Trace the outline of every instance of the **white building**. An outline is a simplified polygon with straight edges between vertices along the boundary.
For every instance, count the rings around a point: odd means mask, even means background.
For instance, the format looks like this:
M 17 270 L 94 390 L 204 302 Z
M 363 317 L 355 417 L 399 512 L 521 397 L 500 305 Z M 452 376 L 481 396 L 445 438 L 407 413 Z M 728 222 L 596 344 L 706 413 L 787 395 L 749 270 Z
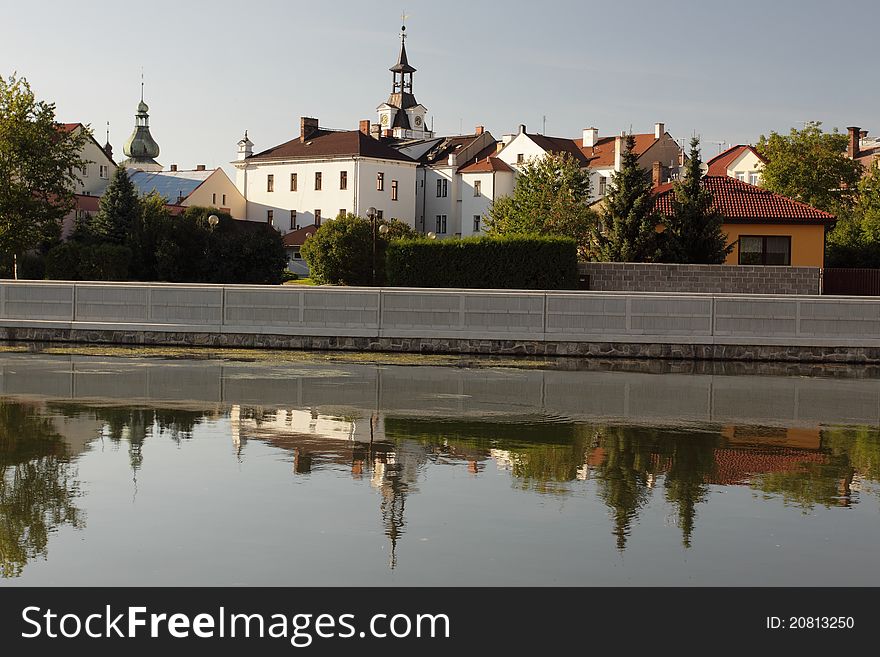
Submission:
M 239 143 L 239 159 L 232 163 L 236 170 L 236 186 L 246 200 L 246 212 L 248 220 L 269 222 L 283 233 L 311 224 L 320 225 L 322 220 L 334 218 L 343 212 L 366 216 L 369 207 L 375 208 L 380 218 L 394 218 L 415 226 L 415 198 L 417 162 L 369 135 L 369 122 L 362 122 L 362 130 L 337 131 L 320 128 L 317 119 L 302 117 L 299 137 L 256 154 L 247 133 Z
M 179 170 L 177 165 L 171 165 L 170 170 L 155 172 L 128 169 L 129 178 L 141 195 L 155 193 L 164 198 L 168 205 L 183 208 L 196 206 L 216 208 L 231 215 L 234 219 L 244 219 L 246 211 L 245 199 L 222 169 L 209 170 L 203 165 L 199 165 L 193 170 Z
M 59 124 L 58 129 L 63 132 L 73 134 L 78 134 L 85 131 L 88 136 L 80 154 L 81 159 L 85 161 L 85 165 L 77 173 L 78 180 L 74 187 L 75 201 L 75 209 L 64 218 L 62 224 L 62 237 L 68 237 L 73 230 L 77 219 L 83 220 L 88 215 L 94 215 L 97 211 L 100 197 L 105 192 L 111 177 L 117 166 L 112 157 L 112 149 L 108 140 L 104 147 L 99 145 L 91 131 L 81 123 Z
M 757 186 L 761 183 L 761 169 L 767 161 L 750 145 L 738 145 L 729 148 L 706 162 L 707 168 L 707 175 L 720 176 L 727 176 Z

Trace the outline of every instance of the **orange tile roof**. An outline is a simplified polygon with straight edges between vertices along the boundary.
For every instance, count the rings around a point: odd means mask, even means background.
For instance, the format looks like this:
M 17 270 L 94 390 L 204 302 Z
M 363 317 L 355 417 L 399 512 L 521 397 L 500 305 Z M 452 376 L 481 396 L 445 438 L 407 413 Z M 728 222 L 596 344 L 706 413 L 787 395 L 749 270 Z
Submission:
M 502 171 L 509 172 L 514 171 L 508 164 L 498 158 L 492 156 L 477 160 L 466 166 L 459 169 L 459 173 L 481 173 Z
M 538 134 L 527 133 L 527 136 L 540 147 L 547 152 L 560 153 L 568 153 L 583 166 L 590 165 L 589 156 L 584 153 L 577 141 L 569 138 L 550 137 Z
M 750 145 L 736 145 L 724 151 L 707 162 L 708 169 L 707 173 L 710 175 L 727 175 L 727 170 L 732 162 L 734 161 L 742 154 L 746 151 L 752 151 L 762 162 L 766 163 L 766 159 L 758 153 L 756 149 Z
M 615 151 L 615 143 L 616 137 L 600 137 L 597 141 L 595 146 L 583 148 L 583 139 L 572 140 L 578 149 L 582 152 L 585 157 L 589 158 L 589 166 L 593 168 L 608 167 L 614 167 Z M 634 134 L 635 141 L 634 152 L 640 156 L 658 141 L 653 133 L 642 133 L 640 134 Z
M 415 163 L 412 159 L 387 145 L 357 130 L 351 131 L 330 131 L 321 128 L 308 140 L 301 142 L 299 137 L 251 156 L 247 161 L 255 161 L 290 158 L 300 158 L 346 156 L 358 156 Z
M 707 175 L 702 178 L 702 185 L 713 193 L 712 208 L 722 213 L 725 217 L 725 223 L 786 223 L 809 224 L 829 224 L 836 220 L 834 215 L 817 209 L 806 204 L 727 176 Z M 672 214 L 673 183 L 666 183 L 654 188 L 655 200 L 655 211 L 661 214 Z
M 307 238 L 314 234 L 317 231 L 318 227 L 314 225 L 308 225 L 287 233 L 283 238 L 283 243 L 285 247 L 300 246 L 304 244 Z

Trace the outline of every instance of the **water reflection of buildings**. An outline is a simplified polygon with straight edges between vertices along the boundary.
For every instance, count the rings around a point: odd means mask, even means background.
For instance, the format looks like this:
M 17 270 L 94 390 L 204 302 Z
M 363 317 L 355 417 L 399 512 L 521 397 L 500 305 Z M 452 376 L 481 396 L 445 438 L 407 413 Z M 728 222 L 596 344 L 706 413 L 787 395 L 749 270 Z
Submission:
M 396 568 L 398 543 L 404 532 L 406 500 L 408 493 L 415 492 L 420 469 L 427 463 L 428 451 L 416 442 L 391 442 L 385 438 L 383 422 L 377 413 L 363 419 L 326 415 L 313 410 L 247 408 L 236 405 L 230 411 L 233 444 L 240 459 L 248 439 L 260 440 L 292 454 L 294 474 L 306 475 L 319 468 L 341 466 L 349 470 L 351 477 L 356 480 L 368 479 L 370 486 L 380 493 L 380 511 L 385 536 L 389 539 L 389 568 Z

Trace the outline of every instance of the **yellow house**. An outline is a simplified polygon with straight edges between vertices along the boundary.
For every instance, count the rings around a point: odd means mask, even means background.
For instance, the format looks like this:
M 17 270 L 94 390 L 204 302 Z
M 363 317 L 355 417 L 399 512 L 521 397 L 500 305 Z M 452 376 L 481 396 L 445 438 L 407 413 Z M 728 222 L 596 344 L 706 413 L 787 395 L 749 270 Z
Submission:
M 129 169 L 129 177 L 141 195 L 145 195 L 154 192 L 165 198 L 168 205 L 184 207 L 198 206 L 213 207 L 228 213 L 235 219 L 246 219 L 246 200 L 221 168 L 210 170 L 201 165 L 194 170 L 179 170 L 176 165 L 172 165 L 170 170 L 155 172 Z
M 725 264 L 744 265 L 771 265 L 824 267 L 825 231 L 836 220 L 833 215 L 767 190 L 724 175 L 707 175 L 702 178 L 702 185 L 713 193 L 713 209 L 720 211 L 725 217 L 723 227 L 734 247 Z M 673 183 L 666 183 L 655 188 L 655 208 L 659 214 L 672 214 Z

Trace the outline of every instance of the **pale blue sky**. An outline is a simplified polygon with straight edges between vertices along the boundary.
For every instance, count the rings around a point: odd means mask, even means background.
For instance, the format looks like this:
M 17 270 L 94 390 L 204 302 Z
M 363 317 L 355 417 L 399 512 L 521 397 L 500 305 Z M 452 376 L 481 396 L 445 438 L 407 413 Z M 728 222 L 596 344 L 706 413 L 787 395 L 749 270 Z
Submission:
M 90 123 L 103 143 L 105 121 L 111 121 L 111 141 L 118 157 L 132 128 L 143 66 L 154 137 L 161 144 L 161 164 L 226 166 L 234 157 L 236 143 L 246 127 L 259 150 L 297 136 L 300 115 L 316 116 L 327 127 L 354 129 L 361 118 L 376 120 L 375 108 L 388 96 L 403 7 L 409 15 L 407 49 L 416 72 L 413 89 L 443 135 L 484 123 L 497 138 L 526 122 L 530 131 L 541 131 L 542 117 L 547 115 L 547 134 L 574 137 L 591 124 L 607 135 L 631 128 L 644 133 L 660 120 L 675 137 L 701 134 L 707 156 L 717 153 L 716 141 L 749 142 L 772 130 L 784 131 L 807 120 L 822 120 L 826 127 L 856 125 L 880 134 L 880 91 L 873 66 L 880 54 L 880 4 L 873 0 L 726 0 L 655 0 L 507 2 L 402 0 L 394 2 L 243 0 L 68 3 L 0 0 L 4 25 L 0 42 L 0 75 L 16 71 L 29 79 L 38 96 L 56 102 L 59 121 Z

